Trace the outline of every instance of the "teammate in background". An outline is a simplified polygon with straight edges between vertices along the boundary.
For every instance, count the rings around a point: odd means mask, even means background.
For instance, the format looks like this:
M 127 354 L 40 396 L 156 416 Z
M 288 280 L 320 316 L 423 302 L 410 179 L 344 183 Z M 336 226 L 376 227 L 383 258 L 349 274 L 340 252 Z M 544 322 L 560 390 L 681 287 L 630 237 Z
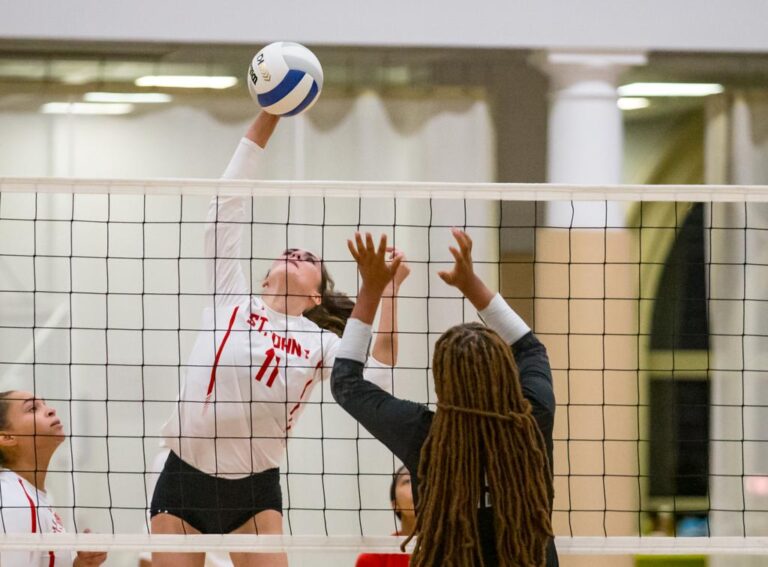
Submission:
M 50 505 L 44 487 L 49 464 L 54 453 L 65 438 L 64 428 L 55 410 L 29 392 L 21 391 L 6 391 L 0 393 L 0 494 L 0 519 L 4 533 L 61 533 L 65 531 L 62 521 Z M 74 558 L 72 552 L 50 551 L 5 551 L 0 554 L 0 566 L 5 567 L 97 567 L 106 560 L 107 554 L 103 552 L 78 552 Z
M 390 488 L 390 501 L 394 512 L 401 524 L 401 528 L 392 535 L 399 536 L 410 536 L 415 530 L 415 514 L 413 498 L 411 487 L 411 476 L 405 466 L 401 466 L 394 474 Z M 401 552 L 400 554 L 361 554 L 357 559 L 355 567 L 408 567 L 411 556 Z
M 444 333 L 435 345 L 433 364 L 437 409 L 434 413 L 421 404 L 398 399 L 361 378 L 366 348 L 371 336 L 370 326 L 383 291 L 394 274 L 385 261 L 386 237 L 376 247 L 370 234 L 349 242 L 350 251 L 357 262 L 362 281 L 356 305 L 345 331 L 332 374 L 332 392 L 338 403 L 400 458 L 409 470 L 419 472 L 413 483 L 417 515 L 414 535 L 418 536 L 411 563 L 414 567 L 445 565 L 468 566 L 554 566 L 558 564 L 551 525 L 552 489 L 552 435 L 555 407 L 551 371 L 545 348 L 499 294 L 493 294 L 473 271 L 470 237 L 462 230 L 452 229 L 458 247 L 449 247 L 456 262 L 451 270 L 438 273 L 446 283 L 456 288 L 472 303 L 488 326 L 472 323 L 455 326 Z
M 320 258 L 306 249 L 288 248 L 272 265 L 262 284 L 262 296 L 253 296 L 239 259 L 243 225 L 247 222 L 246 207 L 252 201 L 241 197 L 215 197 L 210 206 L 205 239 L 206 256 L 216 258 L 210 275 L 216 297 L 213 306 L 204 311 L 202 329 L 217 329 L 200 332 L 188 363 L 176 410 L 163 429 L 164 440 L 171 452 L 156 485 L 150 510 L 152 533 L 282 534 L 282 500 L 279 471 L 288 434 L 303 411 L 303 403 L 317 384 L 329 375 L 340 343 L 340 336 L 354 304 L 349 298 L 334 291 L 334 284 Z M 393 267 L 398 267 L 384 299 L 378 335 L 368 362 L 367 377 L 388 386 L 397 353 L 395 293 L 408 272 L 401 253 L 391 250 Z M 277 126 L 278 118 L 262 111 L 242 139 L 223 177 L 231 179 L 257 179 L 260 154 Z M 197 567 L 203 565 L 204 553 L 155 553 L 152 567 Z M 231 553 L 235 567 L 287 565 L 285 554 Z

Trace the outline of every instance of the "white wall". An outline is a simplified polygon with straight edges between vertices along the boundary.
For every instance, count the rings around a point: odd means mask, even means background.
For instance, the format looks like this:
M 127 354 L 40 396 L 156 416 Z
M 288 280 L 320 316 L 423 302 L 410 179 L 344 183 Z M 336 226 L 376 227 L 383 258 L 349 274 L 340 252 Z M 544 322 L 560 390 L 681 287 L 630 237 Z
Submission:
M 486 0 L 469 4 L 455 0 L 439 0 L 368 2 L 363 10 L 355 0 L 327 0 L 319 3 L 294 0 L 268 4 L 237 0 L 222 3 L 211 0 L 184 3 L 182 7 L 176 0 L 143 0 L 127 3 L 116 0 L 71 0 L 65 3 L 48 0 L 1 0 L 0 37 L 82 41 L 93 40 L 140 42 L 219 43 L 259 44 L 289 39 L 310 44 L 457 47 L 620 49 L 765 52 L 768 46 L 763 24 L 768 18 L 768 5 L 760 0 L 642 0 L 581 0 L 575 3 L 562 0 Z

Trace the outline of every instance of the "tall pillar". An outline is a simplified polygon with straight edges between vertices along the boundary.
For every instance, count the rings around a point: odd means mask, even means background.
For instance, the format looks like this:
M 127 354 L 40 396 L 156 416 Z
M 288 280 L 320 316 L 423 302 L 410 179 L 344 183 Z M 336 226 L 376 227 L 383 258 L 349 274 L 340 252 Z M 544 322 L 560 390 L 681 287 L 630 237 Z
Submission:
M 551 51 L 536 55 L 533 62 L 550 76 L 550 104 L 548 134 L 548 182 L 553 183 L 586 184 L 620 184 L 622 177 L 623 137 L 622 115 L 617 105 L 617 90 L 619 77 L 629 67 L 647 63 L 643 53 L 616 53 Z M 609 210 L 607 219 L 604 203 L 575 202 L 573 212 L 569 203 L 552 203 L 547 206 L 547 226 L 607 226 L 622 226 L 623 210 Z
M 608 205 L 604 202 L 564 201 L 547 203 L 544 221 L 536 231 L 534 269 L 534 330 L 550 350 L 558 408 L 556 417 L 554 462 L 556 503 L 553 521 L 556 534 L 580 536 L 632 536 L 640 533 L 638 483 L 640 468 L 637 443 L 638 407 L 637 275 L 632 232 L 627 229 L 623 205 Z M 596 53 L 548 52 L 537 55 L 533 62 L 550 76 L 550 104 L 548 134 L 548 181 L 554 183 L 583 184 L 617 184 L 621 182 L 623 147 L 622 115 L 616 103 L 619 75 L 630 66 L 646 63 L 644 55 L 637 53 Z M 596 563 L 591 557 L 588 565 L 632 566 L 635 560 L 627 556 Z

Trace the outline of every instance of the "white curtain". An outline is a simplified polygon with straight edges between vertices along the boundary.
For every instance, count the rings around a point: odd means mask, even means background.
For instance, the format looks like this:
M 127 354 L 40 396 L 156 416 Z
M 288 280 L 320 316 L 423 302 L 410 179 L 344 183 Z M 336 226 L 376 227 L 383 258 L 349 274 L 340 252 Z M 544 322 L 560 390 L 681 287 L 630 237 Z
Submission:
M 265 177 L 287 179 L 300 178 L 315 179 L 431 181 L 493 181 L 495 177 L 495 138 L 488 104 L 480 90 L 435 88 L 410 92 L 326 92 L 308 114 L 283 120 L 273 140 Z M 0 112 L 0 177 L 21 175 L 123 178 L 190 177 L 216 178 L 221 174 L 236 143 L 258 110 L 248 99 L 213 96 L 160 106 L 142 105 L 133 115 L 117 116 L 46 115 L 30 112 Z

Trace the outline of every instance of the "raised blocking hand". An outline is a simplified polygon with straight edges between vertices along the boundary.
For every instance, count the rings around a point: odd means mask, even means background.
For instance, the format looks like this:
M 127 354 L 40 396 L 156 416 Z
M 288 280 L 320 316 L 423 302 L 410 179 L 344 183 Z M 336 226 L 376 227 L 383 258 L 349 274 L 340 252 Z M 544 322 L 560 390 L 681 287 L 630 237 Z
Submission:
M 452 269 L 438 272 L 439 277 L 449 285 L 457 288 L 477 309 L 482 310 L 489 304 L 493 297 L 493 293 L 489 290 L 485 284 L 474 272 L 472 256 L 472 240 L 466 232 L 455 227 L 450 230 L 459 248 L 449 245 L 449 250 L 453 256 L 455 261 Z
M 469 235 L 460 229 L 454 227 L 450 230 L 459 248 L 449 245 L 449 250 L 453 256 L 455 261 L 454 266 L 449 270 L 445 270 L 438 272 L 439 277 L 449 285 L 455 287 L 463 292 L 467 287 L 473 283 L 476 276 L 473 269 L 472 250 L 473 242 Z
M 389 263 L 386 258 L 387 250 L 387 238 L 385 234 L 381 235 L 378 247 L 374 245 L 373 236 L 369 233 L 365 233 L 365 237 L 356 231 L 354 243 L 351 239 L 347 241 L 350 252 L 357 263 L 360 274 L 363 281 L 363 286 L 367 287 L 372 292 L 380 296 L 389 283 L 394 279 L 404 258 L 402 254 L 394 254 L 392 259 Z
M 398 258 L 399 265 L 392 280 L 387 285 L 383 293 L 384 298 L 397 296 L 400 286 L 403 282 L 411 274 L 411 269 L 402 250 L 394 247 L 387 247 L 387 253 L 390 254 L 390 262 L 391 262 Z

